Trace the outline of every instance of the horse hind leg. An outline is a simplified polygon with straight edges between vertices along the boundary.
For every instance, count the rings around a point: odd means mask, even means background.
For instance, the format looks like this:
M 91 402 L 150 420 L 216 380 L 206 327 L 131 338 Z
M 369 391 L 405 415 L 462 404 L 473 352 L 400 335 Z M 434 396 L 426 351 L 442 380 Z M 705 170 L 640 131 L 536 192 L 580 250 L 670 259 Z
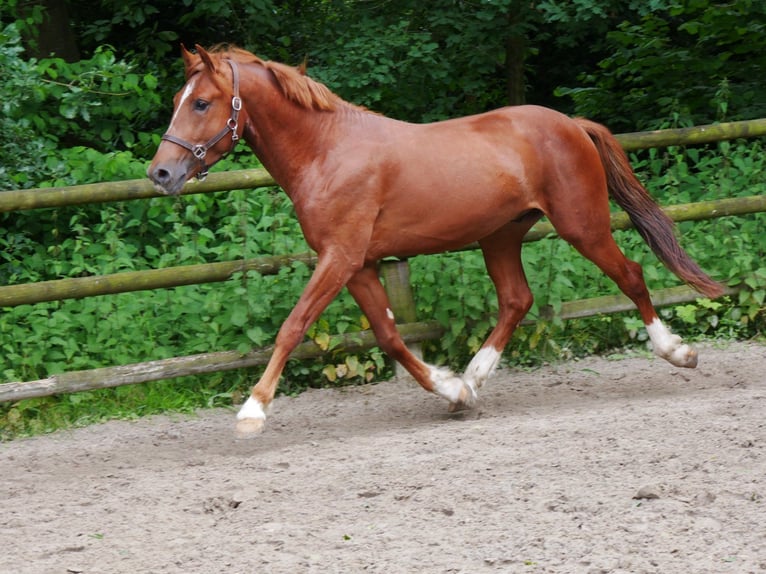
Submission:
M 571 244 L 584 256 L 594 263 L 617 284 L 620 289 L 637 307 L 651 341 L 654 353 L 677 367 L 695 368 L 697 364 L 697 352 L 669 330 L 660 319 L 655 310 L 645 283 L 641 266 L 625 256 L 617 245 L 611 233 L 609 221 L 608 206 L 603 209 L 593 208 L 589 213 L 589 221 L 587 225 L 578 222 L 562 221 L 557 216 L 548 216 L 562 238 Z
M 698 356 L 696 350 L 682 341 L 681 337 L 672 333 L 660 319 L 653 306 L 648 290 L 644 281 L 642 268 L 639 264 L 626 258 L 609 235 L 610 241 L 595 249 L 590 245 L 586 247 L 575 245 L 583 254 L 599 266 L 635 304 L 639 311 L 651 341 L 654 353 L 677 367 L 694 368 L 697 364 Z
M 498 301 L 498 322 L 478 352 L 472 359 L 464 372 L 463 379 L 476 396 L 478 391 L 490 377 L 498 365 L 502 352 L 519 324 L 532 305 L 533 299 L 523 268 L 521 256 L 521 248 L 523 237 L 529 229 L 541 215 L 535 212 L 518 221 L 512 222 L 479 242 L 482 250 L 487 269 L 495 287 Z M 450 406 L 450 410 L 456 410 L 470 405 L 455 403 Z

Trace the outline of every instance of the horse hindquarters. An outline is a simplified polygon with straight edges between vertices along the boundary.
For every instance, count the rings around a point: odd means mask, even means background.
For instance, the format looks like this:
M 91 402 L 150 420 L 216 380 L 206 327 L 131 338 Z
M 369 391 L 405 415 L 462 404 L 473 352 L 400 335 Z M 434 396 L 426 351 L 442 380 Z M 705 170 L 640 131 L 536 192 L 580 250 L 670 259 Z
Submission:
M 614 136 L 602 125 L 581 118 L 574 121 L 583 128 L 596 147 L 607 179 L 609 194 L 627 213 L 642 237 L 661 261 L 676 275 L 696 290 L 705 295 L 714 298 L 723 294 L 723 288 L 700 269 L 679 244 L 674 233 L 674 223 L 661 209 L 637 179 L 621 146 Z
M 552 179 L 546 192 L 550 204 L 545 212 L 559 235 L 600 268 L 636 306 L 646 327 L 656 353 L 678 367 L 695 367 L 697 363 L 697 352 L 683 343 L 662 324 L 653 306 L 640 265 L 626 258 L 612 237 L 608 196 L 607 181 L 612 183 L 615 177 L 614 164 L 599 153 L 603 149 L 592 146 L 571 146 L 572 151 L 558 156 L 556 164 L 557 177 Z M 628 165 L 631 178 L 636 179 Z M 587 121 L 586 126 L 597 125 Z M 619 145 L 610 134 L 615 146 Z M 608 134 L 608 129 L 599 127 Z

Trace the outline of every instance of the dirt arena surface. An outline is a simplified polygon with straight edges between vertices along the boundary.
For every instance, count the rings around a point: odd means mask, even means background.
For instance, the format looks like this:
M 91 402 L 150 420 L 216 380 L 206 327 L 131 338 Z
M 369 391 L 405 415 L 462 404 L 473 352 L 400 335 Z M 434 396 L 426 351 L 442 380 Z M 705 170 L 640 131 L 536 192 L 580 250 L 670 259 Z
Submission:
M 266 432 L 253 441 L 233 439 L 234 411 L 219 409 L 188 416 L 154 417 L 138 421 L 119 421 L 0 445 L 0 570 L 3 574 L 210 573 L 545 573 L 766 573 L 766 346 L 741 342 L 720 348 L 703 344 L 698 370 L 682 370 L 644 354 L 616 360 L 595 357 L 529 371 L 502 370 L 484 388 L 477 409 L 455 415 L 446 415 L 446 404 L 404 380 L 339 390 L 310 391 L 296 398 L 277 398 Z

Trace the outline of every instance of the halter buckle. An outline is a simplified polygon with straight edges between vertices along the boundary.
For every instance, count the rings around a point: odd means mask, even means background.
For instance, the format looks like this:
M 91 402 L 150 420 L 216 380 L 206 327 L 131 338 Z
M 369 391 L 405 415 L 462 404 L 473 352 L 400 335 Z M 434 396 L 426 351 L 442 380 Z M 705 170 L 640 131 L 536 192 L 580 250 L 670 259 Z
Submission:
M 241 98 L 237 96 L 233 96 L 231 105 L 233 110 L 239 112 L 242 108 L 242 102 Z
M 198 144 L 193 146 L 192 152 L 195 158 L 199 160 L 203 160 L 206 156 L 207 148 L 203 145 Z
M 238 123 L 236 119 L 232 117 L 227 122 L 227 128 L 232 131 L 232 141 L 237 141 L 240 137 L 237 135 Z

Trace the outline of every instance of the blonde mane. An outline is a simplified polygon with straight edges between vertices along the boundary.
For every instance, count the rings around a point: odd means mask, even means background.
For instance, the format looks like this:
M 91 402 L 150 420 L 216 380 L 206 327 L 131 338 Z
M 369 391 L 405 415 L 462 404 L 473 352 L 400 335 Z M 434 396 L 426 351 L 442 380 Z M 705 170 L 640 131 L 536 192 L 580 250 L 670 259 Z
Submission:
M 304 108 L 325 111 L 334 111 L 343 100 L 332 92 L 323 84 L 305 75 L 305 65 L 297 68 L 277 62 L 263 60 L 257 56 L 243 49 L 230 46 L 221 45 L 213 47 L 209 52 L 223 59 L 230 59 L 240 63 L 253 63 L 258 64 L 270 71 L 283 94 L 286 98 Z

